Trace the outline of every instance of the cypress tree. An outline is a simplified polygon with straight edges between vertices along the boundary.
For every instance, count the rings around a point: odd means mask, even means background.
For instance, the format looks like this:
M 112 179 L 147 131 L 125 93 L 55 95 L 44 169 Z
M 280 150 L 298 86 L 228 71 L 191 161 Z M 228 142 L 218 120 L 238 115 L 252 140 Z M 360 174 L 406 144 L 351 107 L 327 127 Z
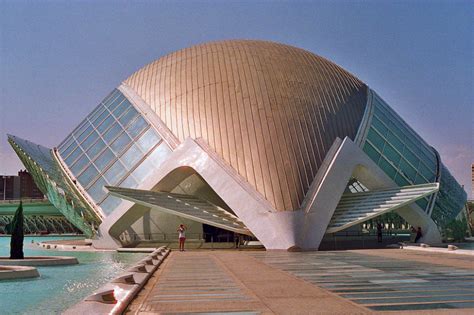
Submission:
M 10 255 L 10 259 L 24 259 L 23 246 L 24 236 L 24 232 L 23 230 L 24 222 L 22 202 L 20 199 L 20 205 L 16 211 L 10 227 L 11 229 Z

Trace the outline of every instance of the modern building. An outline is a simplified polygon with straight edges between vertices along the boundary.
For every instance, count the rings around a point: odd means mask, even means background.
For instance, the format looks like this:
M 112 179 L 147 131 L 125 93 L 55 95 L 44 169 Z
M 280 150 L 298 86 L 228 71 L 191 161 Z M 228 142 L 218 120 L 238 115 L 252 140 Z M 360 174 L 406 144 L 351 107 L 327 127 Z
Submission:
M 12 221 L 21 199 L 23 202 L 24 224 L 24 229 L 26 234 L 47 233 L 55 233 L 59 234 L 70 233 L 79 233 L 80 231 L 76 228 L 63 216 L 61 212 L 50 203 L 35 183 L 32 176 L 26 170 L 20 170 L 17 175 L 8 175 L 0 176 L 0 234 L 7 234 L 6 226 Z
M 412 225 L 422 227 L 425 242 L 441 241 L 440 229 L 460 212 L 466 202 L 466 194 L 442 162 L 438 152 L 417 134 L 378 94 L 354 76 L 332 62 L 305 50 L 273 42 L 245 40 L 231 40 L 198 45 L 169 54 L 138 70 L 115 89 L 55 148 L 49 149 L 11 135 L 9 142 L 48 198 L 71 222 L 88 235 L 94 235 L 96 247 L 117 247 L 130 237 L 158 233 L 175 233 L 177 224 L 183 222 L 189 226 L 188 233 L 200 233 L 209 226 L 255 237 L 269 249 L 317 249 L 324 235 L 344 230 L 390 211 L 395 211 Z
M 472 164 L 471 165 L 471 198 L 474 199 L 474 163 Z
M 20 170 L 17 176 L 13 175 L 4 175 L 0 176 L 0 200 L 18 200 L 22 198 L 31 199 L 44 199 L 44 195 L 41 191 L 36 185 L 32 177 L 28 172 L 24 170 Z

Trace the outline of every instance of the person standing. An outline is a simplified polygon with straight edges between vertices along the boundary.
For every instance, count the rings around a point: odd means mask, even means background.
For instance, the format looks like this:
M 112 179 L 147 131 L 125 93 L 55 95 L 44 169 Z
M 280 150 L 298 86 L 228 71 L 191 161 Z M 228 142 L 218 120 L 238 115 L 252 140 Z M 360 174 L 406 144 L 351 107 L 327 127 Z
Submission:
M 179 239 L 179 249 L 180 251 L 184 251 L 184 247 L 186 238 L 185 234 L 186 228 L 183 224 L 180 224 L 177 230 Z
M 382 241 L 382 231 L 383 227 L 382 223 L 378 222 L 380 223 L 377 223 L 377 240 L 380 244 Z
M 421 227 L 418 227 L 416 233 L 415 243 L 419 243 L 418 242 L 422 236 L 423 236 Z

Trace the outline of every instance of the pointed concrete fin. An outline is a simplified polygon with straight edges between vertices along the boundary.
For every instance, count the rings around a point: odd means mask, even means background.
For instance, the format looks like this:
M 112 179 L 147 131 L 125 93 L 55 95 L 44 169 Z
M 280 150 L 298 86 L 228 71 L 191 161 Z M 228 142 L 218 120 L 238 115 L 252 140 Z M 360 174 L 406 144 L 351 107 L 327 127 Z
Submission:
M 360 193 L 346 193 L 342 196 L 327 229 L 326 233 L 334 233 L 346 229 L 351 226 L 355 225 L 388 212 L 412 203 L 439 190 L 439 183 L 430 183 L 428 184 L 414 185 L 380 190 L 376 190 Z
M 165 192 L 161 192 L 106 186 L 106 187 L 112 195 L 149 207 L 153 209 L 213 226 L 242 234 L 253 235 L 236 216 L 213 204 L 194 196 Z

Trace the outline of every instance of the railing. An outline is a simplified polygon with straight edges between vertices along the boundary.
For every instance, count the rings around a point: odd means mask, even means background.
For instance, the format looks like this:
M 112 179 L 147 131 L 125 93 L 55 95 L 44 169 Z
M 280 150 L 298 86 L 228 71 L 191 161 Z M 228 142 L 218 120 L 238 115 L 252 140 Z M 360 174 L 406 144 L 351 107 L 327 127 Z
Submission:
M 252 237 L 246 235 L 232 234 L 222 234 L 200 233 L 186 233 L 186 243 L 199 243 L 204 246 L 211 248 L 217 247 L 224 245 L 227 249 L 231 245 L 236 248 L 246 243 L 247 241 L 254 240 Z M 179 233 L 159 233 L 137 234 L 127 234 L 125 233 L 120 236 L 120 240 L 124 246 L 140 243 L 154 242 L 163 243 L 178 243 L 179 239 Z
M 409 241 L 412 237 L 411 231 L 398 229 L 390 230 L 386 229 L 382 230 L 382 238 L 380 243 L 377 236 L 377 230 L 372 229 L 367 231 L 342 231 L 325 235 L 319 249 L 322 250 L 334 250 L 357 249 L 361 249 L 384 248 L 388 245 Z
M 50 201 L 48 199 L 44 198 L 31 198 L 27 199 L 21 199 L 22 202 L 25 203 L 50 203 Z M 19 204 L 20 202 L 20 200 L 18 199 L 6 199 L 4 200 L 0 200 L 0 204 Z

